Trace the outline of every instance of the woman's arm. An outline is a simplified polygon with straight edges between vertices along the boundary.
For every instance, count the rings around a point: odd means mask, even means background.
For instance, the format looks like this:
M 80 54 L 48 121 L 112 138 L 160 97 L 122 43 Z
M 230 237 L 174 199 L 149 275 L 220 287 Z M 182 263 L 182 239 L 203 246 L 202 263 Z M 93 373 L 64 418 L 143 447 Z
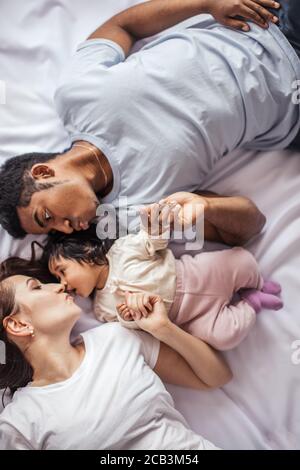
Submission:
M 168 323 L 157 331 L 154 336 L 161 341 L 161 348 L 157 363 L 154 369 L 163 380 L 169 383 L 178 383 L 179 385 L 190 386 L 194 383 L 198 389 L 207 389 L 221 387 L 231 380 L 232 376 L 230 369 L 220 355 L 204 342 L 188 333 L 168 320 Z
M 154 35 L 183 21 L 191 17 L 204 13 L 210 13 L 221 23 L 227 26 L 240 29 L 249 28 L 246 23 L 234 18 L 238 15 L 251 20 L 263 27 L 267 27 L 267 22 L 272 20 L 273 16 L 265 7 L 276 7 L 275 1 L 269 0 L 178 0 L 152 0 L 130 8 L 116 15 L 109 20 L 93 32 L 88 39 L 100 38 L 112 40 L 121 46 L 127 55 L 136 40 Z
M 191 335 L 180 328 L 169 320 L 164 303 L 160 297 L 152 295 L 144 295 L 127 293 L 126 298 L 126 304 L 118 307 L 125 313 L 127 307 L 140 328 L 148 332 L 158 339 L 161 343 L 159 355 L 154 370 L 161 378 L 163 381 L 192 388 L 205 389 L 220 387 L 227 383 L 232 377 L 231 371 L 225 361 L 211 347 L 201 340 Z M 143 316 L 145 307 L 149 313 L 148 316 Z M 152 309 L 148 308 L 151 303 Z
M 204 383 L 195 373 L 184 358 L 179 353 L 169 346 L 162 342 L 160 342 L 160 348 L 157 361 L 153 370 L 160 378 L 164 382 L 169 384 L 176 385 L 198 390 L 209 390 L 213 388 Z M 224 385 L 222 383 L 218 386 Z

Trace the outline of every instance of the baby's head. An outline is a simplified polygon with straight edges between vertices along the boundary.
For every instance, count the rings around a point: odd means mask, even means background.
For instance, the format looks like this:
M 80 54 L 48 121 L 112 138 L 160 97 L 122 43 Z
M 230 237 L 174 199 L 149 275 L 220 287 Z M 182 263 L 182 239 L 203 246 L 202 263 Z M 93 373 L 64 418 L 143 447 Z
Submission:
M 47 262 L 49 271 L 62 283 L 66 285 L 67 290 L 72 291 L 77 295 L 84 297 L 88 297 L 92 293 L 99 283 L 102 275 L 109 270 L 103 268 L 108 267 L 108 261 L 106 255 L 113 242 L 112 240 L 100 240 L 96 235 L 95 230 L 91 229 L 87 231 L 76 232 L 70 235 L 58 235 L 51 237 L 44 248 L 42 258 L 43 264 Z

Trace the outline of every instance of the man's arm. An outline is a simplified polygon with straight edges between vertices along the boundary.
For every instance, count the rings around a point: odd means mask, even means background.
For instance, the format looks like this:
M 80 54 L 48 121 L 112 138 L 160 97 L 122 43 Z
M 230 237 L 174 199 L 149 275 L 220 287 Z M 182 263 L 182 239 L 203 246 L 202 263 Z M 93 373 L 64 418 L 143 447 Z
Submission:
M 251 238 L 260 233 L 266 222 L 266 217 L 250 199 L 242 196 L 221 196 L 211 192 L 205 191 L 196 193 L 204 198 L 206 202 L 204 217 L 204 234 L 205 240 L 220 242 L 233 246 L 238 245 L 243 245 L 248 242 Z
M 156 0 L 152 0 L 127 9 L 113 17 L 93 32 L 87 39 L 103 38 L 111 40 L 119 44 L 127 55 L 136 40 L 157 34 L 191 17 L 204 13 L 210 13 L 221 23 L 227 26 L 248 31 L 249 27 L 246 22 L 236 18 L 238 16 L 252 21 L 263 27 L 267 27 L 268 21 L 279 21 L 264 7 L 277 7 L 275 2 L 271 0 Z
M 140 4 L 127 9 L 116 15 L 106 22 L 90 35 L 88 39 L 99 38 L 109 39 L 119 44 L 127 56 L 135 41 L 139 39 L 152 36 L 193 16 L 203 13 L 209 13 L 207 4 L 209 0 L 152 0 Z
M 204 236 L 205 240 L 224 243 L 232 246 L 239 245 L 243 245 L 260 232 L 265 224 L 266 218 L 254 203 L 248 198 L 240 196 L 222 196 L 209 191 L 198 191 L 194 193 L 184 192 L 173 193 L 162 201 L 169 202 L 175 201 L 182 207 L 184 219 L 190 224 L 196 224 L 196 217 L 202 215 L 204 209 Z

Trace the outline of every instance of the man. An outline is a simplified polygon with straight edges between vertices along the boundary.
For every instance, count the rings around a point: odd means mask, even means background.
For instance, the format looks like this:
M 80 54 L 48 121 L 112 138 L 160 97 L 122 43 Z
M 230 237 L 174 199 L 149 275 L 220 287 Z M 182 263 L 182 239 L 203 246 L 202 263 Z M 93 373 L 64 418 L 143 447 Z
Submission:
M 0 174 L 0 221 L 13 236 L 19 237 L 29 233 L 47 233 L 55 229 L 66 233 L 87 228 L 96 214 L 98 198 L 117 207 L 148 204 L 177 191 L 197 191 L 208 173 L 219 159 L 238 146 L 251 149 L 284 148 L 293 141 L 299 129 L 299 107 L 292 102 L 292 85 L 300 75 L 300 62 L 292 46 L 276 26 L 267 22 L 278 20 L 267 8 L 279 8 L 279 3 L 268 0 L 185 0 L 154 0 L 129 9 L 117 15 L 96 30 L 78 49 L 63 75 L 55 96 L 56 105 L 72 142 L 71 147 L 62 154 L 25 154 L 5 163 Z M 205 206 L 205 238 L 232 244 L 243 243 L 261 230 L 265 218 L 247 198 L 223 198 L 212 195 L 196 196 Z M 151 42 L 140 51 L 126 58 L 135 40 L 156 34 L 198 13 L 211 13 L 222 25 L 211 19 L 180 31 L 164 33 L 159 39 Z M 250 29 L 244 19 L 250 19 L 262 28 L 254 25 Z M 244 33 L 231 28 L 243 29 Z

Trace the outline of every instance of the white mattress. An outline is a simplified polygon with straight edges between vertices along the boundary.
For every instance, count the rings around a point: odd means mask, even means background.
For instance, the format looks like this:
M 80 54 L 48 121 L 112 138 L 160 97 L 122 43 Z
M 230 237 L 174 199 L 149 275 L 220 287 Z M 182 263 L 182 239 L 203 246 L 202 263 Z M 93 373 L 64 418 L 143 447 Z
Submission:
M 242 194 L 252 197 L 269 218 L 263 234 L 248 246 L 259 261 L 264 275 L 273 278 L 282 283 L 285 308 L 278 312 L 262 312 L 249 337 L 236 349 L 226 354 L 234 374 L 234 380 L 222 390 L 206 393 L 168 385 L 177 406 L 185 416 L 192 428 L 225 449 L 300 449 L 300 365 L 292 346 L 295 341 L 300 340 L 300 313 L 298 304 L 300 287 L 300 154 L 288 152 L 253 153 L 240 151 L 225 158 L 207 181 L 205 187 L 227 194 Z M 119 10 L 138 2 L 122 0 L 108 1 L 86 0 L 29 0 L 25 2 L 12 0 L 1 3 L 0 30 L 0 79 L 6 83 L 6 104 L 0 104 L 1 121 L 0 132 L 0 161 L 17 154 L 29 151 L 61 151 L 69 145 L 68 138 L 55 111 L 52 100 L 59 72 L 77 44 L 107 18 Z M 12 254 L 27 255 L 30 236 L 23 242 L 13 240 L 0 228 L 0 260 Z M 78 327 L 83 328 L 93 325 L 92 316 L 87 316 Z M 294 351 L 297 360 L 291 360 Z

